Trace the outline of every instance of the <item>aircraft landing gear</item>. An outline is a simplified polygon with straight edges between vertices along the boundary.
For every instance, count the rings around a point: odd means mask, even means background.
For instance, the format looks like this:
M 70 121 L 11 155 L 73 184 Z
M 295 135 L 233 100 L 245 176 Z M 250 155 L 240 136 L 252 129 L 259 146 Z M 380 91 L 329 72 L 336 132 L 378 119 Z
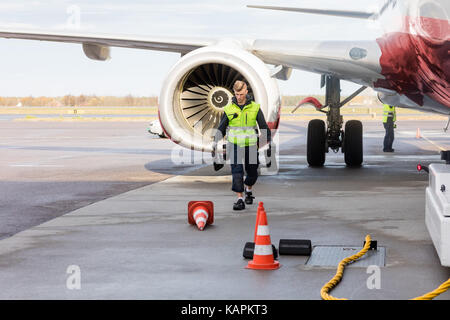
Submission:
M 340 100 L 340 79 L 333 76 L 322 76 L 322 85 L 326 86 L 325 106 L 316 107 L 319 111 L 324 112 L 327 116 L 327 126 L 323 120 L 317 119 L 311 120 L 308 125 L 307 148 L 307 160 L 309 165 L 315 167 L 320 167 L 324 165 L 325 161 L 325 154 L 330 149 L 337 153 L 341 149 L 344 154 L 345 164 L 350 167 L 360 166 L 363 161 L 363 127 L 361 122 L 357 120 L 349 120 L 345 125 L 345 130 L 342 130 L 343 124 L 343 118 L 340 113 L 340 108 L 356 96 L 366 88 L 364 86 L 359 89 L 353 94 L 342 102 Z M 328 111 L 322 110 L 328 106 Z
M 351 120 L 346 122 L 344 136 L 344 141 L 342 145 L 342 151 L 344 154 L 345 163 L 349 166 L 360 166 L 363 161 L 363 127 L 361 121 L 355 120 Z
M 309 165 L 314 167 L 323 166 L 325 161 L 326 145 L 327 134 L 324 120 L 316 119 L 310 121 L 308 125 L 307 142 L 307 160 Z

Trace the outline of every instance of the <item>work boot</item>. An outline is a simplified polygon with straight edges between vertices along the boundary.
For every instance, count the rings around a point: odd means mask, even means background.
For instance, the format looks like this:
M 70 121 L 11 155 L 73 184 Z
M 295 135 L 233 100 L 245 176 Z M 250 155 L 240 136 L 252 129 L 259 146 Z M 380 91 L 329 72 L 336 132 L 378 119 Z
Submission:
M 234 202 L 233 209 L 234 210 L 244 210 L 245 208 L 245 204 L 243 200 L 243 199 L 240 198 L 235 204 Z
M 253 204 L 253 199 L 256 197 L 252 196 L 252 191 L 245 191 L 245 203 L 248 204 Z

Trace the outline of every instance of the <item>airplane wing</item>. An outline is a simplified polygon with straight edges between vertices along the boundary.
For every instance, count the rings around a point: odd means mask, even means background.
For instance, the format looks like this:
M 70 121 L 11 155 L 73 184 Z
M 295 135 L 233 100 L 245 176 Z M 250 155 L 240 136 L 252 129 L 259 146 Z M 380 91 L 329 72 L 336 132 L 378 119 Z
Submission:
M 278 40 L 262 39 L 250 40 L 242 40 L 243 47 L 261 59 L 265 63 L 277 66 L 272 72 L 272 77 L 287 80 L 290 74 L 290 69 L 300 69 L 324 75 L 324 74 L 333 75 L 340 79 L 347 80 L 365 86 L 386 88 L 380 84 L 386 77 L 380 64 L 382 53 L 380 46 L 376 40 L 370 41 L 318 41 L 314 42 L 306 41 Z M 21 39 L 74 43 L 82 44 L 84 52 L 89 58 L 102 61 L 109 59 L 109 47 L 120 47 L 175 52 L 183 55 L 196 49 L 216 44 L 222 39 L 218 38 L 205 38 L 158 36 L 113 35 L 72 31 L 10 30 L 4 30 L 0 30 L 0 38 Z M 418 108 L 426 106 L 431 110 L 443 110 L 448 114 L 448 107 L 432 101 L 417 101 L 409 97 L 407 101 L 400 100 L 390 104 L 410 108 Z M 392 85 L 387 88 L 389 94 L 395 94 L 395 89 Z
M 374 79 L 379 77 L 379 59 L 380 55 L 379 48 L 376 43 L 368 42 L 352 42 L 338 41 L 318 42 L 273 40 L 259 39 L 252 42 L 247 48 L 266 63 L 297 69 L 301 69 L 321 74 L 333 73 L 341 78 L 366 85 L 371 85 Z M 109 56 L 109 51 L 103 53 L 102 48 L 117 47 L 132 48 L 173 52 L 184 54 L 199 48 L 215 44 L 220 39 L 214 38 L 197 38 L 183 37 L 122 35 L 91 33 L 75 31 L 12 30 L 0 30 L 0 38 L 34 40 L 82 44 L 85 52 L 88 57 L 95 60 L 106 60 Z
M 361 84 L 368 86 L 372 86 L 374 81 L 381 78 L 379 60 L 381 53 L 379 46 L 375 41 L 323 41 L 319 42 L 305 41 L 292 41 L 259 39 L 254 41 L 252 51 L 266 63 L 280 65 L 286 68 L 300 69 L 321 74 L 333 74 L 341 79 L 349 80 Z M 339 10 L 314 9 L 310 8 L 287 7 L 254 5 L 246 5 L 251 8 L 286 11 L 313 14 L 328 15 L 348 18 L 371 19 L 377 19 L 380 15 L 375 12 L 370 12 Z
M 294 41 L 264 40 L 255 40 L 248 48 L 266 63 L 301 69 L 322 74 L 332 72 L 341 75 L 343 79 L 354 79 L 354 70 L 363 63 L 368 61 L 367 57 L 358 57 L 357 61 L 351 58 L 350 54 L 363 55 L 368 53 L 371 57 L 377 49 L 378 45 L 368 48 L 352 49 L 352 44 L 347 42 L 331 42 L 315 43 Z M 104 60 L 97 54 L 91 54 L 90 46 L 107 47 L 119 47 L 143 49 L 173 52 L 184 54 L 199 48 L 217 43 L 218 39 L 180 37 L 121 35 L 116 35 L 70 31 L 17 30 L 0 30 L 0 38 L 34 40 L 82 44 L 87 56 L 93 59 Z M 356 45 L 355 42 L 353 47 L 369 46 L 365 43 Z M 367 77 L 367 70 L 363 70 L 365 73 Z
M 246 6 L 250 8 L 265 9 L 272 10 L 287 11 L 304 13 L 315 14 L 327 15 L 343 17 L 351 18 L 368 19 L 376 19 L 378 16 L 378 14 L 371 12 L 352 11 L 334 10 L 313 9 L 307 8 L 285 7 L 272 6 L 250 5 Z
M 152 37 L 128 35 L 91 34 L 84 32 L 82 33 L 74 31 L 52 31 L 30 30 L 0 30 L 0 37 L 11 39 L 21 39 L 73 43 L 111 47 L 118 47 L 133 48 L 173 52 L 184 54 L 201 47 L 213 44 L 218 39 L 192 38 L 185 37 L 181 38 L 161 37 Z
M 258 39 L 253 42 L 252 46 L 252 52 L 266 63 L 276 65 L 280 65 L 288 68 L 299 69 L 320 74 L 332 74 L 342 79 L 368 86 L 373 86 L 373 82 L 382 77 L 379 61 L 381 54 L 380 49 L 376 41 L 297 41 L 275 40 Z

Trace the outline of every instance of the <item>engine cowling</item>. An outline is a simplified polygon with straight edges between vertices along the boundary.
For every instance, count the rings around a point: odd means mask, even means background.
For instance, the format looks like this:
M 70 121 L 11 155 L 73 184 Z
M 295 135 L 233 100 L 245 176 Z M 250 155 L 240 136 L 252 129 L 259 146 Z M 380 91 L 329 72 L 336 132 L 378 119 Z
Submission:
M 271 77 L 269 68 L 258 58 L 244 49 L 242 44 L 232 40 L 221 42 L 215 45 L 198 49 L 191 52 L 182 57 L 173 67 L 164 81 L 160 96 L 159 113 L 160 121 L 165 133 L 173 141 L 187 148 L 202 151 L 211 151 L 211 143 L 223 113 L 223 108 L 230 103 L 233 96 L 232 86 L 236 80 L 244 80 L 248 85 L 248 91 L 259 104 L 271 129 L 277 129 L 278 125 L 281 102 L 278 86 L 275 79 Z

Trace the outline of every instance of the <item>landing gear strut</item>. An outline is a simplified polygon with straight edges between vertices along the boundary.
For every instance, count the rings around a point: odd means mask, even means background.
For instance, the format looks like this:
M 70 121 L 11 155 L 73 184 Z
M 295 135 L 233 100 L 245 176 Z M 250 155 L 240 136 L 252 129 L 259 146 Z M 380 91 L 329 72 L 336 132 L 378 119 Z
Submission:
M 343 118 L 340 112 L 340 108 L 356 96 L 366 88 L 364 86 L 359 89 L 353 94 L 342 102 L 340 100 L 340 79 L 333 76 L 322 76 L 322 84 L 326 86 L 325 106 L 320 106 L 320 109 L 316 107 L 319 111 L 324 112 L 327 116 L 327 122 L 326 126 L 323 120 L 317 119 L 310 121 L 308 125 L 307 148 L 307 160 L 309 165 L 315 167 L 320 167 L 324 165 L 325 161 L 325 154 L 330 149 L 336 153 L 341 149 L 344 155 L 346 165 L 352 167 L 361 165 L 363 161 L 363 137 L 362 139 L 363 130 L 362 123 L 357 120 L 349 120 L 345 125 L 345 131 L 342 130 L 343 124 Z M 328 107 L 327 111 L 322 109 Z

